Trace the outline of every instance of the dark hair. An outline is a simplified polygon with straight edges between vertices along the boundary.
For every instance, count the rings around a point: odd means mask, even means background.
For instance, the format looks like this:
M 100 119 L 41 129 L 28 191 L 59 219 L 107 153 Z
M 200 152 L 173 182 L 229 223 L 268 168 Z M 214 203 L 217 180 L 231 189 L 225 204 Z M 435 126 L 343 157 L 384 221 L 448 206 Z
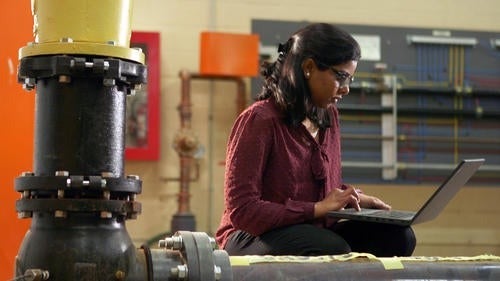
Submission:
M 286 43 L 280 44 L 278 49 L 279 55 L 275 62 L 263 62 L 261 73 L 264 79 L 264 85 L 257 99 L 262 100 L 273 97 L 278 105 L 285 115 L 288 123 L 296 126 L 307 117 L 322 128 L 331 126 L 331 119 L 326 109 L 315 106 L 312 102 L 311 94 L 303 73 L 302 64 L 305 59 L 310 58 L 314 60 L 321 71 L 330 66 L 341 64 L 353 60 L 358 61 L 361 56 L 360 46 L 350 34 L 330 24 L 322 23 L 315 23 L 306 26 L 293 34 Z

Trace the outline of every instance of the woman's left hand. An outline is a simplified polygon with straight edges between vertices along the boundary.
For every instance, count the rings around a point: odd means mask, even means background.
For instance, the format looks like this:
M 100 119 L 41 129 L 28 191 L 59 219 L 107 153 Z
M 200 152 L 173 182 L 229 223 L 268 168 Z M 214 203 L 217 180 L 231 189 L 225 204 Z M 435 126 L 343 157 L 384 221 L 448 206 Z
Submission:
M 377 209 L 381 209 L 390 210 L 391 206 L 387 204 L 380 199 L 374 196 L 370 196 L 363 193 L 359 194 L 360 204 L 359 202 L 360 207 L 365 208 Z

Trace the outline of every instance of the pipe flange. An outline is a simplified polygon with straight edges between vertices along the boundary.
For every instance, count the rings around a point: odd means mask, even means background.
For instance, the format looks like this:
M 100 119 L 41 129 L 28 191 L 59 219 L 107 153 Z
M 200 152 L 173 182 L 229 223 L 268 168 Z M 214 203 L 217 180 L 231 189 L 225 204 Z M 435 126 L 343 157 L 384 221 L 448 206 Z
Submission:
M 131 93 L 142 85 L 147 83 L 147 67 L 141 64 L 114 58 L 97 58 L 77 57 L 69 55 L 54 55 L 50 56 L 44 56 L 28 57 L 21 59 L 19 66 L 18 77 L 18 82 L 21 83 L 26 90 L 34 89 L 38 79 L 47 79 L 53 77 L 58 77 L 59 83 L 69 84 L 73 78 L 91 78 L 102 79 L 103 85 L 109 87 L 116 86 Z
M 233 279 L 228 253 L 222 250 L 214 250 L 216 246 L 214 239 L 210 237 L 204 232 L 177 231 L 173 238 L 163 242 L 167 244 L 173 245 L 174 240 L 178 242 L 176 248 L 180 248 L 181 257 L 185 261 L 185 265 L 182 266 L 182 270 L 173 267 L 172 272 L 182 273 L 182 277 L 190 280 L 223 281 L 232 281 Z M 177 237 L 178 239 L 172 239 Z
M 16 201 L 16 209 L 20 216 L 29 217 L 24 215 L 37 212 L 54 213 L 56 217 L 65 218 L 67 213 L 74 212 L 78 212 L 99 213 L 101 218 L 109 218 L 113 215 L 122 216 L 127 219 L 135 219 L 140 212 L 142 208 L 140 203 L 135 201 L 114 200 L 98 199 L 72 199 L 65 198 L 61 199 L 57 198 L 44 198 L 38 199 L 33 198 L 29 199 L 20 199 Z
M 56 176 L 37 176 L 33 173 L 24 173 L 19 177 L 15 179 L 15 190 L 19 192 L 30 191 L 52 191 L 56 192 L 61 189 L 81 190 L 90 191 L 95 190 L 97 191 L 106 189 L 112 192 L 139 194 L 142 190 L 142 182 L 139 177 L 133 176 L 127 176 L 127 178 L 122 178 L 102 176 L 87 176 L 63 174 L 59 172 Z
M 229 256 L 227 252 L 223 250 L 214 250 L 213 253 L 214 261 L 215 265 L 214 267 L 215 275 L 215 279 L 218 281 L 232 281 L 233 279 L 232 267 L 231 266 Z
M 192 232 L 192 233 L 200 261 L 199 263 L 199 268 L 200 276 L 202 276 L 204 281 L 216 281 L 216 277 L 218 269 L 215 264 L 213 253 L 213 245 L 210 240 L 210 237 L 206 233 L 200 232 Z M 188 264 L 189 266 L 189 259 Z

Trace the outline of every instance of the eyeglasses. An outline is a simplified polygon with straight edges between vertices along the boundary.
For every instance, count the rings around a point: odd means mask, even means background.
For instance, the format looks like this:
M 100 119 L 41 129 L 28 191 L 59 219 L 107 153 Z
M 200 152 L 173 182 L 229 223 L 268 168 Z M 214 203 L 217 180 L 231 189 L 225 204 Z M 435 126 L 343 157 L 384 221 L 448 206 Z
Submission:
M 338 70 L 333 67 L 329 67 L 330 70 L 335 74 L 336 78 L 337 82 L 338 81 L 341 88 L 344 87 L 349 87 L 354 80 L 354 77 L 352 76 L 348 73 L 347 72 Z

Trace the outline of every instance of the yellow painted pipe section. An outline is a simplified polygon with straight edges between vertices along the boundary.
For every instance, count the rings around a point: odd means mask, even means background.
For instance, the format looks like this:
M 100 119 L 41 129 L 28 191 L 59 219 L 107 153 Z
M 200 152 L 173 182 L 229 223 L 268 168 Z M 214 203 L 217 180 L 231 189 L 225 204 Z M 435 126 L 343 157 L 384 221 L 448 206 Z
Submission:
M 32 3 L 32 11 L 34 19 L 34 33 L 35 43 L 59 42 L 61 38 L 72 38 L 74 42 L 93 42 L 98 43 L 115 42 L 117 46 L 128 47 L 131 34 L 131 0 L 80 0 L 76 1 L 60 0 L 34 0 Z
M 144 54 L 139 50 L 129 48 L 131 34 L 132 0 L 80 0 L 76 1 L 62 0 L 32 0 L 33 30 L 34 42 L 19 50 L 19 57 L 54 54 L 84 54 L 116 57 L 128 59 L 144 63 Z

